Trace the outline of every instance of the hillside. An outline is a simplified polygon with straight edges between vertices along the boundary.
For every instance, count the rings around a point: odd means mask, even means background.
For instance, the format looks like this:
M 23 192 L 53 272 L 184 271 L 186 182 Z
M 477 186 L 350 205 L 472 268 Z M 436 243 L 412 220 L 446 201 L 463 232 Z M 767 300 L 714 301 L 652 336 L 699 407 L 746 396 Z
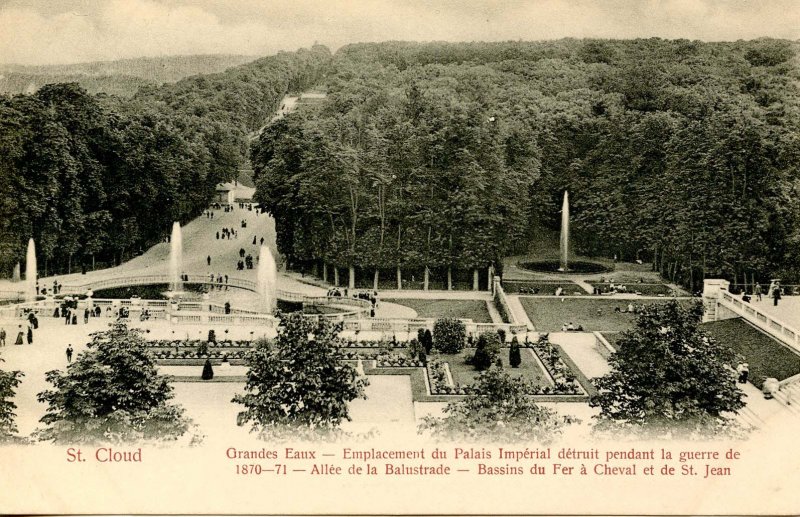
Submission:
M 483 283 L 490 265 L 536 246 L 544 230 L 559 231 L 564 191 L 570 192 L 570 250 L 579 255 L 649 262 L 666 278 L 693 291 L 701 288 L 704 277 L 796 281 L 800 276 L 800 204 L 797 197 L 800 114 L 798 42 L 768 39 L 728 42 L 649 39 L 628 40 L 563 40 L 532 42 L 413 43 L 397 42 L 346 45 L 338 50 L 323 84 L 328 97 L 271 126 L 252 146 L 254 176 L 259 187 L 256 198 L 277 215 L 279 248 L 287 256 L 335 264 L 357 276 L 400 267 L 410 276 L 433 274 L 438 281 L 453 275 L 480 276 Z
M 254 60 L 254 56 L 230 55 L 193 55 L 138 58 L 64 65 L 36 66 L 0 65 L 0 94 L 32 93 L 46 84 L 72 82 L 76 82 L 90 94 L 105 93 L 130 98 L 141 86 L 148 85 L 154 86 L 166 83 L 171 83 L 192 75 L 217 73 L 238 65 Z

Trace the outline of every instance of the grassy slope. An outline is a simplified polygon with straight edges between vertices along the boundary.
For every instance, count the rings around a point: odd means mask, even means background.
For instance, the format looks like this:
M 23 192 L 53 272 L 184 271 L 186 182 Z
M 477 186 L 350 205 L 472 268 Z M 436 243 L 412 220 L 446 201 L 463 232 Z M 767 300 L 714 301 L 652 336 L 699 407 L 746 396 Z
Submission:
M 782 380 L 800 373 L 800 355 L 794 352 L 740 318 L 736 318 L 715 322 L 710 322 L 702 325 L 703 329 L 719 342 L 731 348 L 736 352 L 744 356 L 750 370 L 750 379 L 754 385 L 761 387 L 765 378 L 772 377 Z

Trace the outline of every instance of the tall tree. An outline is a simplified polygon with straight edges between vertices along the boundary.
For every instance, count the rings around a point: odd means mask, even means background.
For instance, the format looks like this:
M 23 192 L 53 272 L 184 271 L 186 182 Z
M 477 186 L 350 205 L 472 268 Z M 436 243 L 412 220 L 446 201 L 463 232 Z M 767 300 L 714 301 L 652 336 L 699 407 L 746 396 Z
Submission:
M 336 434 L 342 421 L 350 420 L 348 403 L 357 398 L 365 398 L 366 379 L 359 376 L 354 367 L 343 361 L 344 357 L 336 342 L 339 328 L 325 321 L 314 322 L 297 313 L 281 316 L 281 327 L 274 341 L 259 341 L 246 358 L 248 369 L 245 393 L 234 396 L 233 402 L 243 405 L 246 409 L 238 414 L 238 425 L 247 425 L 263 439 L 288 438 L 317 438 Z
M 55 370 L 47 372 L 46 379 L 55 388 L 39 393 L 38 400 L 48 406 L 41 422 L 47 426 L 36 431 L 35 435 L 39 440 L 57 443 L 130 443 L 144 440 L 165 441 L 178 439 L 190 430 L 191 421 L 185 417 L 183 408 L 170 402 L 173 397 L 173 392 L 166 376 L 159 375 L 153 358 L 148 351 L 146 342 L 137 329 L 128 329 L 123 322 L 116 322 L 109 330 L 93 334 L 91 343 L 65 371 Z
M 685 309 L 676 301 L 645 306 L 637 318 L 635 329 L 624 332 L 617 345 L 617 352 L 610 358 L 611 372 L 595 381 L 599 394 L 592 399 L 591 405 L 600 409 L 595 430 L 638 434 L 653 437 L 703 437 L 738 429 L 733 418 L 744 405 L 741 391 L 736 385 L 735 373 L 731 366 L 736 358 L 732 351 L 718 344 L 699 329 L 702 313 L 700 303 Z
M 6 371 L 0 370 L 0 443 L 14 442 L 19 440 L 17 434 L 18 430 L 15 421 L 16 416 L 15 411 L 17 407 L 13 400 L 16 389 L 21 382 L 21 378 L 24 374 L 20 371 Z M 0 358 L 0 362 L 4 362 L 4 359 Z

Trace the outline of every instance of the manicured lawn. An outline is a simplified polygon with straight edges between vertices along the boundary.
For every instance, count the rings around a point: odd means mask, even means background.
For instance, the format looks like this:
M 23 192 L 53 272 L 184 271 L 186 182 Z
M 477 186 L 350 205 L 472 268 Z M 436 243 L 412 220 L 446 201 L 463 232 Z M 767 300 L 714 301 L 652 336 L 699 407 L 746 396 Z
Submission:
M 585 331 L 620 331 L 632 328 L 635 321 L 635 314 L 615 312 L 615 306 L 625 310 L 630 302 L 636 305 L 659 303 L 664 303 L 668 300 L 633 300 L 568 297 L 563 300 L 559 298 L 537 298 L 524 296 L 519 299 L 538 332 L 550 332 L 559 331 L 564 324 L 571 322 L 575 325 L 582 325 Z
M 454 300 L 408 299 L 389 299 L 390 302 L 409 307 L 415 310 L 420 318 L 450 318 L 471 319 L 478 323 L 490 323 L 491 319 L 485 301 L 481 300 Z
M 553 386 L 547 374 L 541 370 L 530 349 L 520 349 L 522 362 L 518 368 L 511 368 L 508 360 L 509 348 L 501 348 L 499 357 L 503 360 L 503 370 L 515 378 L 521 376 L 539 386 Z M 474 355 L 474 349 L 468 348 L 458 354 L 450 355 L 438 355 L 439 359 L 448 364 L 454 383 L 464 386 L 473 384 L 479 373 L 472 365 L 466 364 L 466 358 Z
M 726 345 L 744 357 L 749 366 L 751 382 L 760 388 L 766 378 L 771 377 L 782 380 L 800 373 L 800 356 L 749 324 L 740 318 L 702 324 L 702 328 L 720 343 Z

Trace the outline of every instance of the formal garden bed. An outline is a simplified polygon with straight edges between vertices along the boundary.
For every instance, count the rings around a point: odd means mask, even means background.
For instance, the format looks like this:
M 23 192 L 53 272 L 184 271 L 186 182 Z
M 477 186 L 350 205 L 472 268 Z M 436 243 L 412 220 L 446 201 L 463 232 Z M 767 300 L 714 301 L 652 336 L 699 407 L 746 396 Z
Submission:
M 477 323 L 491 323 L 492 321 L 485 300 L 453 300 L 431 299 L 413 299 L 393 298 L 388 300 L 392 303 L 408 307 L 416 311 L 419 318 L 445 318 L 470 319 Z
M 339 344 L 343 359 L 354 366 L 361 359 L 365 371 L 371 375 L 412 375 L 416 383 L 414 401 L 448 401 L 454 396 L 463 396 L 474 392 L 473 385 L 480 372 L 468 361 L 475 353 L 475 348 L 469 347 L 456 354 L 446 354 L 433 351 L 429 354 L 414 353 L 406 342 L 374 341 L 354 342 L 340 339 Z M 553 397 L 546 400 L 560 400 L 587 397 L 586 380 L 574 372 L 575 366 L 566 364 L 558 347 L 549 345 L 545 339 L 535 343 L 520 343 L 520 367 L 512 368 L 509 364 L 509 347 L 501 348 L 498 356 L 506 372 L 515 377 L 521 377 L 532 383 L 531 395 Z M 150 342 L 149 350 L 160 366 L 184 366 L 201 367 L 208 359 L 215 368 L 224 361 L 233 366 L 246 365 L 246 355 L 252 347 L 253 342 L 248 340 L 228 340 L 213 342 L 202 340 L 159 340 Z M 430 393 L 424 383 L 427 377 Z M 183 377 L 175 378 L 180 381 L 186 381 Z
M 513 377 L 520 377 L 541 386 L 552 386 L 553 382 L 546 373 L 542 371 L 537 360 L 532 354 L 532 350 L 523 348 L 520 355 L 522 361 L 518 368 L 508 367 L 509 348 L 501 348 L 498 358 L 503 362 L 504 370 Z M 440 356 L 448 365 L 455 385 L 469 385 L 476 381 L 479 373 L 468 361 L 475 353 L 475 348 L 466 348 L 461 354 L 446 357 Z

